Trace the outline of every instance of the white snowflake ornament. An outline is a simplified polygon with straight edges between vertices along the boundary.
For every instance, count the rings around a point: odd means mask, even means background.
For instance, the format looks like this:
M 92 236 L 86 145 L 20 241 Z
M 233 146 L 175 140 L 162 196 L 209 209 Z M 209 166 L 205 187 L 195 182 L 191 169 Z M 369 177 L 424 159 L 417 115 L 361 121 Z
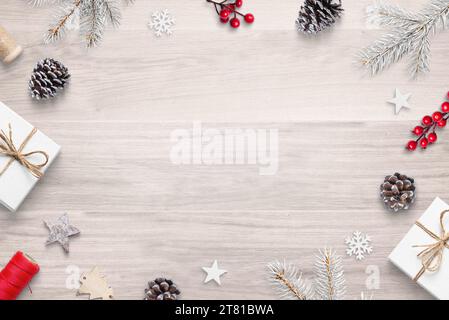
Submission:
M 169 14 L 168 10 L 161 10 L 163 11 L 158 11 L 152 14 L 151 19 L 151 20 L 148 25 L 149 28 L 154 30 L 154 34 L 158 37 L 159 37 L 164 33 L 170 36 L 173 32 L 172 27 L 173 26 L 175 25 L 175 21 L 173 17 Z
M 358 260 L 363 260 L 365 257 L 365 255 L 369 255 L 372 253 L 373 249 L 371 245 L 371 239 L 369 235 L 363 234 L 361 232 L 357 231 L 352 233 L 352 237 L 347 237 L 345 241 L 348 247 L 346 250 L 346 254 L 349 256 L 354 256 Z

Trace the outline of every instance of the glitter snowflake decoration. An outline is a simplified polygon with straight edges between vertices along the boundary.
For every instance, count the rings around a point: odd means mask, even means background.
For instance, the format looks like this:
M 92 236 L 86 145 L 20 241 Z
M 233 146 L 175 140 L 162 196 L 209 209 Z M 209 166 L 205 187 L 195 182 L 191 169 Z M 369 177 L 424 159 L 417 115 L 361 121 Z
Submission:
M 365 258 L 365 255 L 371 254 L 373 250 L 370 244 L 371 240 L 370 236 L 357 231 L 352 234 L 352 236 L 345 239 L 345 241 L 348 247 L 346 250 L 347 256 L 355 256 L 356 260 L 361 260 Z
M 148 25 L 150 29 L 153 29 L 156 36 L 159 37 L 164 33 L 168 34 L 166 35 L 170 35 L 173 33 L 172 28 L 173 25 L 174 27 L 175 22 L 174 18 L 171 16 L 167 10 L 162 10 L 164 11 L 159 11 L 152 14 L 150 23 Z

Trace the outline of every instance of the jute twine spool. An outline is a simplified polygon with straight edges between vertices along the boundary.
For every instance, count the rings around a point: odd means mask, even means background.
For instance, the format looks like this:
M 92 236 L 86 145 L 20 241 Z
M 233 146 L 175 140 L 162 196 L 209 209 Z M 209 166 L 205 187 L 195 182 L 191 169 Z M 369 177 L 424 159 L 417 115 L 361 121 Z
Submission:
M 21 46 L 17 45 L 17 44 L 10 34 L 1 26 L 0 27 L 0 58 L 3 62 L 7 64 L 12 62 L 13 61 L 21 54 L 23 50 Z

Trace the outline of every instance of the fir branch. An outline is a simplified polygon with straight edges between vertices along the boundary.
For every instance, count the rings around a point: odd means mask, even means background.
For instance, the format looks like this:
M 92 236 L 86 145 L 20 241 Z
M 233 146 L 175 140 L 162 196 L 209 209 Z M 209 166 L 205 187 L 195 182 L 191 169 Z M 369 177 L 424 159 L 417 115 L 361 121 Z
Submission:
M 79 16 L 80 24 L 81 25 L 80 32 L 85 39 L 88 47 L 97 46 L 102 39 L 107 24 L 110 24 L 114 27 L 118 27 L 121 19 L 121 12 L 119 8 L 120 1 L 126 4 L 132 4 L 135 0 L 29 0 L 30 5 L 39 6 L 50 4 L 57 6 L 58 12 L 56 22 L 51 25 L 44 39 L 45 43 L 53 42 L 62 38 L 65 34 L 68 28 L 67 27 L 74 18 Z
M 84 1 L 82 6 L 80 16 L 81 32 L 85 38 L 88 47 L 92 47 L 97 46 L 102 39 L 105 26 L 105 19 L 106 21 L 104 1 L 94 0 L 87 0 L 89 1 Z
M 421 16 L 417 14 L 411 13 L 403 9 L 396 5 L 386 4 L 379 2 L 367 8 L 368 18 L 369 22 L 380 26 L 384 26 L 394 28 L 408 28 L 420 22 L 422 18 Z
M 430 71 L 430 64 L 429 60 L 430 54 L 430 41 L 428 36 L 422 36 L 420 40 L 418 41 L 414 50 L 413 51 L 415 52 L 410 65 L 410 71 L 413 78 L 417 78 L 421 74 Z
M 411 72 L 414 77 L 429 70 L 430 42 L 429 37 L 431 33 L 434 34 L 439 28 L 444 29 L 447 25 L 447 21 L 449 14 L 449 0 L 433 0 L 430 4 L 423 9 L 419 14 L 413 15 L 395 6 L 379 5 L 370 10 L 373 18 L 378 21 L 381 25 L 387 26 L 392 29 L 389 34 L 386 35 L 372 45 L 362 50 L 359 54 L 359 59 L 362 65 L 370 70 L 370 74 L 374 75 L 384 70 L 394 63 L 400 61 L 406 54 L 413 54 L 411 68 Z
M 412 40 L 413 38 L 413 33 L 408 33 L 404 35 L 398 32 L 386 35 L 376 42 L 359 53 L 359 57 L 362 65 L 370 69 L 370 73 L 374 75 L 382 71 L 394 63 L 398 61 L 411 51 Z
M 55 25 L 51 26 L 48 31 L 44 38 L 44 42 L 47 43 L 53 42 L 62 38 L 65 34 L 67 28 L 67 24 L 71 17 L 73 17 L 79 9 L 82 0 L 74 0 L 71 6 L 65 6 L 60 9 L 61 13 L 60 17 Z
M 281 298 L 290 299 L 304 300 L 308 300 L 313 299 L 313 292 L 310 286 L 303 280 L 301 272 L 293 265 L 279 262 L 280 261 L 276 261 L 268 265 L 269 270 L 270 274 L 270 280 L 275 288 L 276 288 Z
M 315 293 L 320 300 L 342 300 L 344 297 L 346 289 L 345 284 L 345 280 L 341 256 L 337 255 L 332 249 L 326 249 L 318 251 L 320 253 L 316 256 L 315 269 Z
M 121 14 L 120 10 L 117 5 L 117 1 L 115 0 L 104 0 L 104 6 L 105 10 L 108 20 L 112 25 L 114 27 L 118 27 L 120 24 Z

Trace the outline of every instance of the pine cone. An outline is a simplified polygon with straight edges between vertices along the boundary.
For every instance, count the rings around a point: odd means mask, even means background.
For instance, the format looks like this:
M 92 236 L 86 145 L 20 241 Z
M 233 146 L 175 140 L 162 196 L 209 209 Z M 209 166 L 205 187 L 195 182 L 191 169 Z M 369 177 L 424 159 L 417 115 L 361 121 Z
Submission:
M 70 77 L 68 70 L 63 64 L 53 59 L 46 58 L 46 59 L 39 61 L 37 65 L 34 69 L 31 78 L 29 82 L 29 87 L 32 98 L 34 98 L 38 100 L 51 98 L 57 95 L 57 90 L 63 90 Z
M 400 210 L 407 210 L 412 203 L 414 202 L 415 198 L 415 192 L 414 179 L 398 173 L 396 173 L 393 175 L 385 177 L 384 183 L 382 183 L 380 187 L 381 191 L 381 196 L 386 206 L 390 209 L 396 212 Z
M 341 0 L 306 0 L 304 4 L 300 10 L 298 20 L 297 18 L 296 23 L 298 30 L 307 34 L 315 34 L 327 28 L 336 22 L 336 20 L 340 17 L 343 10 L 341 3 Z
M 163 278 L 158 278 L 148 283 L 149 288 L 145 290 L 145 296 L 144 300 L 177 300 L 179 295 L 181 294 L 176 285 L 171 280 Z

